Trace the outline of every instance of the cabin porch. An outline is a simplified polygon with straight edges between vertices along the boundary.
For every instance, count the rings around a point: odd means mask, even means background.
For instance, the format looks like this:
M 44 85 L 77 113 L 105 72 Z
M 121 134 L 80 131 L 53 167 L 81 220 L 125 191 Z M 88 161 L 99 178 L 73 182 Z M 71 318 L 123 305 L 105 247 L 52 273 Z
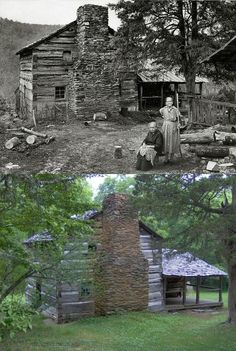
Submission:
M 203 300 L 201 301 L 197 304 L 194 298 L 190 297 L 187 297 L 187 298 L 184 305 L 181 299 L 182 298 L 170 298 L 166 300 L 165 311 L 171 312 L 172 311 L 182 310 L 193 309 L 202 309 L 215 308 L 219 308 L 223 307 L 223 302 L 219 302 L 210 300 Z
M 217 282 L 218 280 L 218 288 L 215 283 L 214 286 L 207 286 L 202 283 L 204 277 L 199 276 L 195 277 L 191 277 L 191 282 L 184 277 L 179 277 L 163 276 L 164 288 L 164 305 L 166 311 L 171 311 L 191 309 L 199 309 L 223 307 L 222 292 L 222 276 L 214 277 Z

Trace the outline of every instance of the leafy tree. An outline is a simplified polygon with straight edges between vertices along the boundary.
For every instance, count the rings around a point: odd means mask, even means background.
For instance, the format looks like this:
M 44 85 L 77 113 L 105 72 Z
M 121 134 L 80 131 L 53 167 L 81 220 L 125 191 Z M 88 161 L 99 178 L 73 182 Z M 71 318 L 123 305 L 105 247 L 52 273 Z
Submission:
M 142 215 L 145 216 L 156 216 L 156 218 L 165 218 L 174 243 L 179 243 L 180 248 L 190 248 L 196 251 L 202 248 L 209 249 L 213 249 L 215 254 L 223 258 L 227 266 L 229 280 L 228 305 L 229 316 L 228 321 L 233 324 L 236 324 L 236 222 L 236 176 L 215 175 L 209 176 L 198 175 L 157 175 L 137 176 L 134 194 L 134 200 Z
M 93 206 L 91 190 L 86 181 L 83 177 L 76 178 L 60 176 L 42 175 L 25 177 L 6 176 L 2 175 L 0 181 L 0 294 L 0 303 L 10 294 L 16 290 L 27 278 L 35 274 L 50 272 L 53 267 L 55 272 L 57 265 L 60 261 L 69 238 L 80 238 L 82 241 L 83 235 L 90 234 L 90 228 L 82 221 L 71 219 L 71 216 L 78 213 L 82 213 Z M 39 262 L 36 265 L 32 257 L 32 253 L 23 244 L 23 240 L 34 233 L 45 231 L 48 230 L 52 237 L 56 239 L 52 245 L 48 245 L 46 252 L 42 250 Z
M 236 26 L 236 5 L 235 1 L 220 0 L 215 1 L 199 0 L 119 0 L 116 5 L 110 5 L 117 13 L 122 22 L 120 29 L 118 30 L 117 45 L 120 49 L 120 56 L 127 62 L 131 60 L 134 63 L 140 65 L 141 60 L 151 59 L 154 63 L 163 65 L 166 69 L 179 68 L 184 75 L 186 80 L 187 94 L 195 94 L 195 81 L 197 74 L 206 73 L 201 62 L 206 55 L 214 51 L 224 42 L 230 39 L 235 34 Z M 195 117 L 194 108 L 194 100 L 190 99 L 189 103 L 193 114 L 193 121 Z
M 134 188 L 135 181 L 133 176 L 117 175 L 119 176 L 113 177 L 109 176 L 105 178 L 103 183 L 99 186 L 98 192 L 94 200 L 101 204 L 105 196 L 106 196 L 111 193 L 117 192 L 131 194 Z

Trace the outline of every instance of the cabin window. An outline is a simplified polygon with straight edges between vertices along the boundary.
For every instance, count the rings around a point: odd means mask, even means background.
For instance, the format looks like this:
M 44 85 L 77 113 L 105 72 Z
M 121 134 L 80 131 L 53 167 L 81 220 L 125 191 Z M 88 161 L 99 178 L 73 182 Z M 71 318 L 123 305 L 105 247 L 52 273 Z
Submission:
M 90 252 L 94 252 L 98 249 L 97 248 L 95 243 L 90 243 L 88 246 L 88 251 Z
M 55 87 L 55 98 L 58 99 L 65 99 L 65 94 L 66 90 L 65 86 L 57 86 L 59 87 Z
M 85 298 L 91 296 L 92 291 L 91 290 L 91 284 L 86 282 L 82 282 L 80 288 L 80 296 L 81 298 Z
M 71 62 L 72 60 L 72 52 L 68 50 L 69 51 L 63 51 L 63 60 L 67 62 Z

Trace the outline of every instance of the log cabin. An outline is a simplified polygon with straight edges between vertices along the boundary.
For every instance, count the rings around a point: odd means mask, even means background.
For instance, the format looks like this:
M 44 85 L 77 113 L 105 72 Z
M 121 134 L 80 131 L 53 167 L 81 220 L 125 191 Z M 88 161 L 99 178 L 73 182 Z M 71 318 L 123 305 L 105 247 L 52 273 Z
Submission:
M 87 221 L 93 228 L 94 233 L 80 244 L 81 248 L 80 253 L 75 240 L 71 240 L 66 246 L 63 257 L 56 271 L 51 270 L 47 276 L 41 276 L 37 273 L 27 280 L 26 295 L 28 303 L 33 303 L 36 295 L 44 314 L 54 319 L 59 323 L 75 320 L 84 316 L 103 315 L 128 311 L 146 311 L 157 312 L 191 308 L 222 307 L 222 279 L 227 274 L 188 253 L 182 254 L 174 250 L 163 249 L 163 238 L 156 233 L 138 218 L 138 214 L 129 201 L 127 195 L 121 194 L 110 194 L 104 200 L 101 212 L 89 211 L 82 215 L 75 215 L 71 219 Z M 41 247 L 45 252 L 46 257 L 50 257 L 47 245 L 55 243 L 52 235 L 47 232 L 32 235 L 23 243 L 37 262 L 37 248 Z M 215 290 L 219 295 L 218 301 L 208 301 L 200 300 L 200 294 L 201 280 L 205 277 L 216 277 L 219 281 L 219 286 Z M 196 287 L 196 298 L 187 295 L 187 287 L 190 283 Z M 84 263 L 89 264 L 83 272 Z M 76 275 L 70 275 L 72 270 L 76 271 Z
M 136 110 L 138 106 L 138 93 L 136 89 L 136 77 L 134 73 L 126 68 L 116 69 L 116 48 L 113 42 L 115 31 L 108 26 L 108 7 L 93 5 L 85 5 L 78 8 L 76 20 L 64 26 L 55 32 L 25 47 L 16 53 L 20 56 L 20 79 L 18 93 L 18 113 L 21 117 L 32 118 L 33 113 L 36 120 L 49 119 L 56 119 L 67 116 L 68 118 L 72 115 L 81 120 L 87 120 L 92 119 L 94 113 L 104 113 L 116 116 L 123 106 L 131 110 Z
M 165 97 L 170 95 L 176 98 L 177 91 L 184 92 L 185 82 L 184 76 L 169 71 L 163 75 L 158 67 L 153 76 L 153 69 L 137 72 L 117 60 L 117 49 L 114 41 L 115 31 L 108 24 L 108 8 L 95 5 L 86 5 L 79 7 L 77 12 L 77 19 L 45 37 L 23 48 L 18 53 L 20 60 L 19 87 L 17 91 L 17 111 L 21 118 L 41 120 L 67 120 L 71 117 L 81 120 L 91 120 L 95 113 L 104 113 L 108 116 L 119 116 L 120 111 L 133 111 L 149 109 L 159 109 L 164 105 Z M 201 94 L 204 79 L 196 78 L 197 91 Z

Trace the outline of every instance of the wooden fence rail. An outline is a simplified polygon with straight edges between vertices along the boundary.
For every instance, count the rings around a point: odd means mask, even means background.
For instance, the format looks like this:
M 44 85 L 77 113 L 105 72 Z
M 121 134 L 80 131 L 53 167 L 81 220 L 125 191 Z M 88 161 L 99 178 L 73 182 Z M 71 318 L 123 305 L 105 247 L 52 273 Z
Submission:
M 221 101 L 207 99 L 199 95 L 180 94 L 179 99 L 184 100 L 192 99 L 193 105 L 192 117 L 193 122 L 195 122 L 210 125 L 214 125 L 219 123 L 222 124 L 236 124 L 236 103 L 225 102 Z

